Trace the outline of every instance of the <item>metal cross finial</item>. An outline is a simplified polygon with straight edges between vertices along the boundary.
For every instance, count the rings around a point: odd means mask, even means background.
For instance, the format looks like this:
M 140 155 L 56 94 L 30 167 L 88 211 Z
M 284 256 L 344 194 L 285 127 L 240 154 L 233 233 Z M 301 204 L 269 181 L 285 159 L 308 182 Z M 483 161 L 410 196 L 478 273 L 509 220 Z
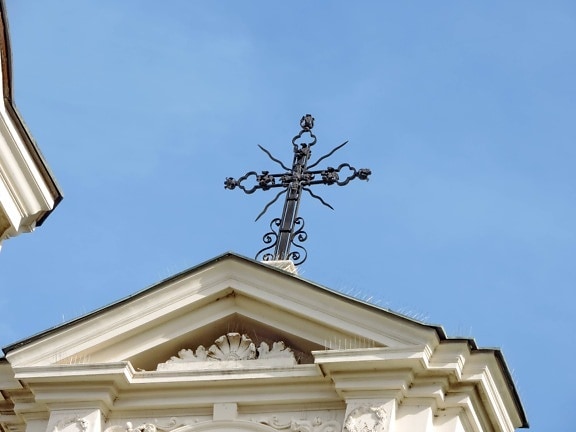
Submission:
M 273 219 L 270 224 L 271 231 L 262 236 L 264 243 L 268 245 L 257 253 L 256 260 L 260 256 L 264 261 L 275 260 L 293 260 L 295 264 L 302 264 L 307 258 L 307 250 L 295 241 L 304 242 L 307 238 L 307 234 L 304 230 L 304 220 L 297 215 L 302 192 L 305 191 L 324 205 L 332 209 L 334 208 L 311 191 L 309 186 L 319 184 L 344 186 L 354 179 L 367 180 L 371 172 L 368 168 L 357 169 L 346 163 L 340 164 L 337 168 L 329 167 L 323 170 L 311 170 L 323 160 L 327 158 L 346 145 L 348 141 L 338 146 L 308 167 L 308 163 L 311 156 L 311 149 L 317 142 L 316 136 L 311 132 L 314 125 L 314 119 L 311 114 L 306 114 L 300 121 L 301 131 L 292 140 L 294 154 L 292 168 L 286 166 L 263 147 L 259 146 L 272 160 L 280 165 L 287 172 L 276 174 L 270 174 L 268 170 L 259 174 L 253 170 L 238 179 L 227 177 L 224 183 L 225 189 L 233 190 L 237 187 L 247 194 L 251 194 L 259 189 L 266 190 L 277 188 L 283 188 L 265 207 L 255 220 L 258 220 L 281 195 L 286 194 L 282 217 Z M 254 176 L 255 183 L 250 187 L 245 187 L 243 182 Z M 349 174 L 341 180 L 340 175 L 342 169 L 348 169 Z M 298 251 L 290 251 L 291 246 L 298 247 Z

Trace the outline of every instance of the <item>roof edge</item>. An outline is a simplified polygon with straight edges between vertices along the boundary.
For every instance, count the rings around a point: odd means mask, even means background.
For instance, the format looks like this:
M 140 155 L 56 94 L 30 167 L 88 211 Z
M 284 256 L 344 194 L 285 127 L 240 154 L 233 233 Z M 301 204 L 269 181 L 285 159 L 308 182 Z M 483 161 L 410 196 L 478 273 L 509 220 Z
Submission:
M 7 112 L 13 121 L 25 144 L 37 168 L 40 172 L 54 200 L 54 205 L 52 209 L 47 211 L 37 222 L 35 226 L 40 226 L 48 216 L 58 205 L 62 201 L 63 197 L 62 191 L 35 141 L 22 118 L 14 102 L 13 95 L 13 86 L 12 57 L 6 5 L 4 0 L 0 0 L 0 61 L 2 69 L 2 83 L 4 98 L 3 102 Z

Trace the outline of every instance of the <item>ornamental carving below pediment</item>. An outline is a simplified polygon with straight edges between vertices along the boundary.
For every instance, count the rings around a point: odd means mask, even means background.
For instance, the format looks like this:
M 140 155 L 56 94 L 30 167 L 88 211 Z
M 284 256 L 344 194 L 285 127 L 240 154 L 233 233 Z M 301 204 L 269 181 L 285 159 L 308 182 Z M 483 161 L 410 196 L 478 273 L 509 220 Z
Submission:
M 53 432 L 61 432 L 67 430 L 71 426 L 75 426 L 75 429 L 81 432 L 86 432 L 88 428 L 88 421 L 80 416 L 69 416 L 71 417 L 66 417 L 60 420 L 54 427 Z
M 389 428 L 389 417 L 384 405 L 380 405 L 372 406 L 367 404 L 363 404 L 352 410 L 345 420 L 344 431 L 347 432 L 387 432 Z
M 249 422 L 268 426 L 276 431 L 295 432 L 342 432 L 341 422 L 334 420 L 328 420 L 316 415 L 312 420 L 296 418 L 286 418 L 281 420 L 276 416 L 265 418 L 250 418 L 243 421 L 239 419 L 239 423 L 244 426 L 243 430 L 251 430 L 245 427 L 246 420 Z M 104 432 L 178 432 L 175 430 L 183 430 L 188 431 L 198 425 L 206 425 L 213 422 L 210 420 L 201 421 L 197 418 L 182 421 L 175 418 L 171 418 L 169 424 L 161 424 L 157 420 L 149 421 L 145 421 L 135 426 L 132 421 L 128 421 L 124 424 L 120 425 L 112 425 L 105 429 Z
M 264 424 L 278 430 L 284 430 L 288 429 L 292 432 L 341 432 L 341 423 L 335 420 L 325 420 L 318 416 L 311 420 L 305 420 L 293 418 L 288 421 L 283 422 L 277 417 L 275 416 L 270 418 L 258 420 L 258 423 Z
M 173 356 L 164 363 L 158 365 L 157 370 L 165 370 L 182 369 L 182 366 L 197 366 L 200 368 L 210 362 L 234 362 L 254 360 L 271 360 L 278 359 L 287 361 L 291 364 L 297 363 L 293 352 L 283 341 L 278 341 L 273 343 L 271 348 L 267 342 L 261 342 L 257 349 L 254 343 L 247 335 L 233 332 L 221 336 L 215 340 L 214 344 L 207 349 L 202 345 L 197 346 L 195 350 L 191 349 L 183 349 L 179 351 L 177 356 Z
M 125 425 L 114 425 L 107 428 L 104 432 L 170 432 L 175 429 L 179 428 L 186 425 L 173 416 L 167 424 L 160 423 L 156 419 L 154 423 L 150 422 L 145 422 L 140 424 L 136 426 L 133 425 L 133 422 L 129 421 L 126 422 Z

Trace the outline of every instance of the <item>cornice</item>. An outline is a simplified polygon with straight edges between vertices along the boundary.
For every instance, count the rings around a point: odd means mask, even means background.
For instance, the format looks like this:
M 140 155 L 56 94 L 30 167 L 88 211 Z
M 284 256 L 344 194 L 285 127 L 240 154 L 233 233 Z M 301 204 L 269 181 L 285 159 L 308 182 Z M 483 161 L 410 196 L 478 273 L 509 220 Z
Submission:
M 11 52 L 6 9 L 4 0 L 0 0 L 0 61 L 1 65 L 3 102 L 0 106 L 1 132 L 3 139 L 0 143 L 0 206 L 5 214 L 5 219 L 10 220 L 10 226 L 0 231 L 0 241 L 23 232 L 28 232 L 41 225 L 46 218 L 56 207 L 62 199 L 62 194 L 39 149 L 18 112 L 13 99 Z
M 324 377 L 316 365 L 299 365 L 289 368 L 264 368 L 224 369 L 217 371 L 173 371 L 137 372 L 126 362 L 112 364 L 90 365 L 71 365 L 24 367 L 15 369 L 15 378 L 21 382 L 34 394 L 34 406 L 15 403 L 15 412 L 38 410 L 39 406 L 62 409 L 96 407 L 108 411 L 147 411 L 151 405 L 160 410 L 174 410 L 188 408 L 208 407 L 215 403 L 229 401 L 232 394 L 241 403 L 246 406 L 262 404 L 298 404 L 301 408 L 309 404 L 337 403 L 341 401 L 333 388 L 330 380 Z

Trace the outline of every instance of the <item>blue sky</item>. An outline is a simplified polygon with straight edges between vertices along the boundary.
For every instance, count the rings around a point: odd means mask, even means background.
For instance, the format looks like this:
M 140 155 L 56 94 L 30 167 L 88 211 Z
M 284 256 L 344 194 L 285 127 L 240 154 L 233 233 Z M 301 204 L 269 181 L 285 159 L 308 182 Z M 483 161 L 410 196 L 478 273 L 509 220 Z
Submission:
M 336 208 L 331 211 L 314 200 L 304 199 L 300 214 L 306 220 L 308 259 L 299 270 L 305 278 L 444 327 L 451 336 L 474 337 L 480 346 L 501 347 L 514 377 L 533 430 L 570 431 L 576 381 L 568 365 L 574 355 L 576 255 L 576 4 L 570 1 L 449 2 L 316 2 L 311 4 L 224 1 L 216 2 L 123 0 L 78 1 L 6 0 L 11 33 L 16 104 L 64 191 L 65 200 L 38 231 L 6 242 L 0 254 L 0 343 L 1 347 L 124 297 L 173 274 L 229 250 L 251 257 L 259 250 L 270 219 L 281 214 L 280 203 L 256 224 L 253 220 L 274 193 L 245 194 L 223 190 L 223 178 L 276 167 L 257 147 L 259 143 L 288 164 L 291 160 L 291 138 L 299 131 L 298 119 L 308 111 L 316 117 L 316 157 L 347 140 L 351 141 L 325 164 L 347 163 L 373 169 L 371 181 L 315 190 Z

